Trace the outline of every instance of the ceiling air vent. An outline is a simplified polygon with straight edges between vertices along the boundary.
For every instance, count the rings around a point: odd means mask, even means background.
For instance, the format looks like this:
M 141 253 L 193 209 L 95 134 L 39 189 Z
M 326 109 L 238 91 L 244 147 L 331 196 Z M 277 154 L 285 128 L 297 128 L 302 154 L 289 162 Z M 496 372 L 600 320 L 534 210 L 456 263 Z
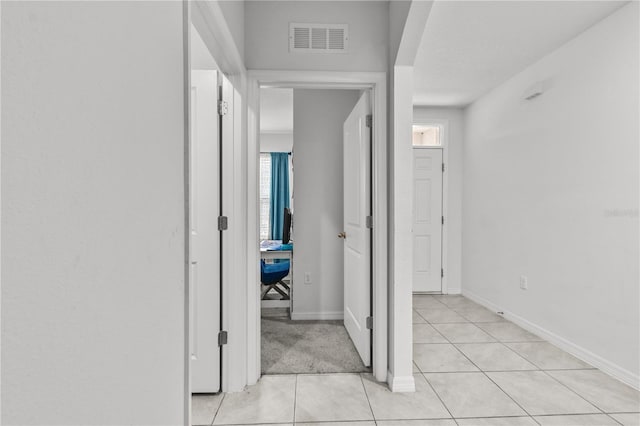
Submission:
M 348 25 L 340 24 L 307 24 L 291 23 L 289 31 L 289 42 L 290 52 L 325 53 L 345 53 L 347 48 L 348 40 Z

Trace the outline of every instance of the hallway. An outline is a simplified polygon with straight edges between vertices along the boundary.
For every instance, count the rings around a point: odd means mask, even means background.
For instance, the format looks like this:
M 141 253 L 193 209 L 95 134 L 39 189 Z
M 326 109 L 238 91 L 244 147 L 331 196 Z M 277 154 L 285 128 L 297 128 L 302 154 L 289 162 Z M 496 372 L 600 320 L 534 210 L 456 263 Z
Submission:
M 386 385 L 374 382 L 369 374 L 341 374 L 264 376 L 258 384 L 241 393 L 194 396 L 193 401 L 193 425 L 261 424 L 306 425 L 312 421 L 314 425 L 341 426 L 364 426 L 547 425 L 638 425 L 640 421 L 640 393 L 462 296 L 418 296 L 413 297 L 414 331 L 414 371 L 416 382 L 416 393 L 390 393 Z

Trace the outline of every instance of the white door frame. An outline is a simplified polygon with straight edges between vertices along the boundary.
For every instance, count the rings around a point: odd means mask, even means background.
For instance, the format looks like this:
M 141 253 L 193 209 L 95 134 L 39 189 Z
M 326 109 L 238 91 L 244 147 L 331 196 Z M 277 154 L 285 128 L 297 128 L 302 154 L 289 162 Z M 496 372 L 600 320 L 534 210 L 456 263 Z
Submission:
M 414 121 L 413 125 L 440 126 L 441 146 L 414 146 L 413 149 L 442 149 L 442 160 L 445 166 L 442 182 L 442 215 L 444 218 L 441 237 L 442 242 L 441 251 L 442 267 L 444 271 L 444 275 L 441 282 L 441 290 L 442 294 L 448 294 L 448 278 L 447 257 L 448 245 L 448 224 L 449 220 L 448 213 L 448 174 L 449 170 L 448 153 L 449 121 L 445 119 L 425 119 Z
M 238 310 L 232 310 L 228 308 L 246 299 L 247 286 L 240 284 L 247 281 L 245 257 L 247 237 L 246 230 L 246 167 L 247 163 L 246 140 L 246 71 L 243 60 L 235 46 L 234 39 L 217 2 L 183 0 L 184 43 L 185 47 L 184 69 L 185 73 L 185 122 L 189 123 L 190 87 L 190 33 L 192 23 L 216 62 L 219 71 L 227 77 L 233 87 L 233 93 L 226 93 L 233 98 L 226 119 L 225 134 L 221 142 L 224 165 L 222 179 L 227 196 L 223 202 L 223 214 L 229 217 L 229 227 L 224 236 L 226 256 L 220 261 L 224 276 L 222 282 L 222 317 L 221 327 L 229 332 L 227 345 L 222 346 L 221 391 L 241 391 L 247 383 L 246 337 L 245 333 L 246 323 L 245 306 Z M 188 286 L 185 286 L 185 382 L 184 386 L 185 400 L 185 425 L 190 425 L 191 401 L 190 362 L 188 333 L 190 312 Z M 185 154 L 188 159 L 189 126 L 185 126 Z M 185 229 L 188 229 L 188 195 L 185 199 Z M 185 177 L 189 172 L 189 164 L 185 161 Z M 188 244 L 185 250 L 185 259 L 189 259 Z M 188 194 L 188 182 L 185 182 L 185 193 Z M 185 278 L 189 266 L 185 261 Z
M 373 161 L 372 178 L 373 192 L 372 206 L 374 222 L 373 235 L 373 365 L 372 372 L 377 381 L 387 382 L 388 355 L 387 350 L 387 291 L 387 262 L 387 104 L 387 75 L 383 72 L 280 71 L 264 70 L 250 70 L 248 74 L 248 150 L 248 187 L 247 214 L 248 218 L 247 263 L 249 267 L 247 299 L 239 302 L 244 306 L 230 306 L 225 309 L 246 308 L 248 341 L 247 350 L 248 384 L 255 384 L 261 375 L 260 329 L 259 264 L 259 204 L 258 199 L 259 123 L 260 87 L 314 88 L 337 89 L 371 89 L 373 118 L 373 146 L 372 153 Z

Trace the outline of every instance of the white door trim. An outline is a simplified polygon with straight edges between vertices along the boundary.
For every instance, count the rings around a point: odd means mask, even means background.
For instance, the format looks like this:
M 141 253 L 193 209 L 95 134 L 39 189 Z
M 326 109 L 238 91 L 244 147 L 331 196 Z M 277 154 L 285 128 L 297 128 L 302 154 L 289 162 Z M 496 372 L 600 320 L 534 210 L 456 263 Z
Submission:
M 258 196 L 259 124 L 259 87 L 371 89 L 373 117 L 373 158 L 372 181 L 373 196 L 372 203 L 374 221 L 373 236 L 373 356 L 373 374 L 377 381 L 386 382 L 388 365 L 387 342 L 387 290 L 387 148 L 387 73 L 314 71 L 290 71 L 250 70 L 248 74 L 248 184 L 247 221 L 248 235 L 247 262 L 249 266 L 249 275 L 247 281 L 249 287 L 247 301 L 237 308 L 246 309 L 248 341 L 247 348 L 248 384 L 256 383 L 261 376 L 260 331 L 260 303 L 258 283 L 260 279 L 258 266 L 260 257 L 258 245 L 259 235 Z M 226 309 L 236 309 L 235 304 Z
M 448 153 L 449 131 L 449 120 L 443 119 L 425 119 L 414 121 L 413 125 L 438 125 L 441 129 L 441 147 L 428 146 L 424 147 L 418 147 L 414 146 L 413 149 L 442 149 L 442 157 L 445 168 L 443 173 L 442 188 L 442 214 L 444 218 L 444 223 L 441 236 L 442 242 L 442 263 L 441 267 L 445 270 L 443 275 L 441 289 L 442 294 L 448 294 L 448 269 L 447 265 L 448 239 L 448 224 L 449 220 L 448 211 L 448 176 L 449 170 Z
M 189 221 L 191 200 L 189 194 L 191 189 L 189 183 L 191 171 L 190 166 L 191 151 L 190 147 L 191 143 L 191 50 L 190 42 L 191 36 L 191 10 L 188 2 L 183 2 L 183 47 L 184 51 L 183 62 L 184 84 L 184 113 L 183 117 L 184 123 L 183 159 L 184 175 L 184 220 L 185 224 L 184 233 L 184 283 L 184 298 L 183 302 L 184 310 L 184 332 L 183 351 L 184 355 L 183 364 L 184 373 L 183 394 L 183 418 L 185 426 L 191 425 L 191 384 L 190 327 L 191 310 L 190 308 L 191 294 L 189 286 L 189 260 L 191 255 L 189 250 L 191 225 Z

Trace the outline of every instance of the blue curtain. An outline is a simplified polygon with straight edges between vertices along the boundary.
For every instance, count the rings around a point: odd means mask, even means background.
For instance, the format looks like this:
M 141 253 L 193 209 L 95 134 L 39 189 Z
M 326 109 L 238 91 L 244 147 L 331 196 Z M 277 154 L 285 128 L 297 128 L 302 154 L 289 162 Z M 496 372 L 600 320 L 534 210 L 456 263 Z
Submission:
M 288 153 L 271 153 L 271 188 L 270 211 L 270 239 L 278 240 L 282 239 L 283 229 L 283 216 L 285 207 L 290 207 Z

